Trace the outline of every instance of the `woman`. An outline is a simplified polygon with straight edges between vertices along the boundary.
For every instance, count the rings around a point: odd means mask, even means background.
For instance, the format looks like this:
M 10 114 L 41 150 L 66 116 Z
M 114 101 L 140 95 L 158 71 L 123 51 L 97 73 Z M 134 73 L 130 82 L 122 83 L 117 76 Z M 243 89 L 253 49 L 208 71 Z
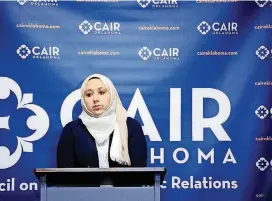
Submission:
M 145 167 L 147 158 L 147 146 L 141 125 L 135 120 L 129 117 L 127 117 L 125 108 L 123 107 L 118 94 L 111 80 L 104 76 L 99 74 L 93 74 L 85 79 L 81 87 L 81 98 L 82 112 L 79 117 L 79 118 L 67 124 L 64 128 L 60 137 L 57 150 L 57 167 L 61 168 L 76 167 L 97 167 L 101 168 L 118 167 Z

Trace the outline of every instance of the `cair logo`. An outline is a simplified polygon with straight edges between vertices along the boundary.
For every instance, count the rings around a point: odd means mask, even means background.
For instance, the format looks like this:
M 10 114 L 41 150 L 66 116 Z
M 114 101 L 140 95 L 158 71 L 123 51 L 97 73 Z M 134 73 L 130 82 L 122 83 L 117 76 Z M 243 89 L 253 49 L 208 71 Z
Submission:
M 272 160 L 268 161 L 266 158 L 262 157 L 256 162 L 256 166 L 260 171 L 264 171 L 270 166 L 272 166 Z
M 58 0 L 17 0 L 18 3 L 23 6 L 24 5 L 26 5 L 28 3 L 33 6 L 58 6 Z
M 237 35 L 238 33 L 238 23 L 236 22 L 219 22 L 209 23 L 205 21 L 202 21 L 197 27 L 198 31 L 203 35 L 205 35 L 209 33 L 210 32 L 215 35 Z
M 192 91 L 192 137 L 192 141 L 204 141 L 204 129 L 210 128 L 213 132 L 216 138 L 220 141 L 232 141 L 229 135 L 222 125 L 223 123 L 227 121 L 231 113 L 231 104 L 227 95 L 223 92 L 217 89 L 211 88 L 193 88 Z M 146 103 L 146 102 L 139 88 L 137 87 L 127 109 L 127 116 L 129 117 L 136 118 L 137 110 L 143 125 L 142 127 L 145 135 L 152 141 L 160 142 L 163 141 Z M 171 142 L 182 141 L 181 116 L 181 107 L 182 103 L 181 98 L 181 88 L 170 88 L 169 100 L 169 121 L 170 125 L 169 130 L 169 138 Z M 70 93 L 64 100 L 61 106 L 60 114 L 61 124 L 63 126 L 72 121 L 75 116 L 75 107 L 78 102 L 80 103 L 81 95 L 80 89 L 76 89 Z M 205 99 L 214 99 L 218 104 L 218 115 L 204 119 L 204 113 L 205 109 L 203 104 Z M 189 158 L 189 154 L 187 150 L 183 148 L 177 148 L 173 153 L 173 157 L 179 152 L 184 152 L 185 158 L 181 160 L 173 158 L 177 163 L 185 163 Z M 236 163 L 230 148 L 227 150 L 223 164 L 227 162 Z M 214 148 L 206 155 L 199 149 L 199 158 L 204 157 L 206 161 L 209 158 L 214 161 Z
M 146 8 L 150 6 L 153 8 L 178 8 L 178 0 L 137 0 L 138 4 L 143 8 Z
M 28 118 L 26 123 L 29 129 L 33 131 L 31 135 L 24 137 L 18 137 L 20 136 L 19 132 L 16 137 L 17 139 L 17 146 L 14 152 L 10 154 L 10 149 L 5 146 L 0 146 L 0 169 L 5 169 L 9 168 L 13 166 L 17 163 L 24 152 L 34 152 L 33 143 L 38 140 L 39 140 L 45 136 L 48 130 L 49 126 L 49 118 L 45 110 L 39 106 L 33 103 L 33 93 L 22 93 L 20 86 L 13 80 L 7 77 L 0 77 L 0 100 L 7 100 L 13 91 L 17 99 L 17 105 L 16 110 L 30 110 L 35 114 Z M 11 130 L 10 125 L 10 115 L 6 116 L 0 116 L 0 129 Z
M 60 59 L 60 51 L 59 47 L 53 46 L 35 46 L 31 48 L 24 44 L 20 46 L 19 46 L 16 52 L 21 59 L 25 59 L 29 57 L 31 54 L 33 59 Z
M 255 0 L 255 1 L 259 7 L 263 8 L 264 7 L 268 4 L 269 4 L 270 0 Z M 270 6 L 272 5 L 271 3 Z M 271 1 L 272 3 L 272 0 Z
M 272 117 L 272 108 L 271 106 L 270 110 L 264 106 L 262 105 L 258 107 L 255 111 L 255 113 L 257 116 L 258 117 L 261 119 L 264 119 L 270 116 L 271 119 Z
M 272 56 L 272 49 L 270 49 L 264 46 L 260 46 L 256 51 L 256 55 L 262 60 L 266 59 L 271 53 Z
M 99 21 L 94 22 L 90 22 L 86 20 L 84 20 L 79 26 L 79 30 L 85 35 L 89 34 L 102 35 L 116 35 L 121 34 L 121 29 L 120 31 L 121 26 L 119 22 L 97 22 Z
M 158 48 L 150 49 L 147 47 L 143 47 L 138 51 L 138 55 L 145 61 L 149 59 L 158 60 L 179 60 L 179 49 L 177 48 Z

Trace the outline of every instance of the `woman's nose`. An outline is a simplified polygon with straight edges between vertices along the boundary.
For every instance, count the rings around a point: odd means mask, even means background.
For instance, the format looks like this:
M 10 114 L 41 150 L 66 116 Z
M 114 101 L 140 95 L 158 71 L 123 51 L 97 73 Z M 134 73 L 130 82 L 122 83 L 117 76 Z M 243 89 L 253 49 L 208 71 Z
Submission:
M 98 94 L 94 94 L 93 97 L 93 101 L 95 102 L 99 101 L 99 95 Z

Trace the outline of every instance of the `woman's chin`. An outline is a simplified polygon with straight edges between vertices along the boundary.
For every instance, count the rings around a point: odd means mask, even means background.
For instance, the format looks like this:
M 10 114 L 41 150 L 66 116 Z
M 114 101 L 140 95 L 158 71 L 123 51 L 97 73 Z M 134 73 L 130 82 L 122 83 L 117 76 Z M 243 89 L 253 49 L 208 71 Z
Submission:
M 103 114 L 104 111 L 102 109 L 100 110 L 91 112 L 94 114 L 97 116 L 98 116 L 102 114 Z

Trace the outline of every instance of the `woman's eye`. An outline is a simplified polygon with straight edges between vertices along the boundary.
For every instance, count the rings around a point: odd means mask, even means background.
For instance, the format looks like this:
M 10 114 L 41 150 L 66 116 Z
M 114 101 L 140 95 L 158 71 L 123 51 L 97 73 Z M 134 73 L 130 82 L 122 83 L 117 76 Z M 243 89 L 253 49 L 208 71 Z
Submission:
M 87 97 L 91 97 L 92 94 L 91 93 L 87 93 L 86 95 Z
M 105 94 L 105 92 L 100 92 L 100 96 L 101 95 Z

